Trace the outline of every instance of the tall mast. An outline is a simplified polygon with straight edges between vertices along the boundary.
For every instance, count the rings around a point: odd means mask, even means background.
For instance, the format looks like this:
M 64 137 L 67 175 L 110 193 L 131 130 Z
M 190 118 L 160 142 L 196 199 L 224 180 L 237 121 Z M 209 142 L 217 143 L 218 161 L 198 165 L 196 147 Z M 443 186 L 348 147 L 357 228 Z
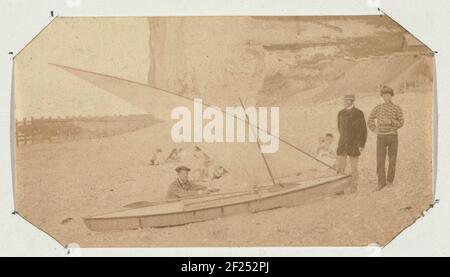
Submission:
M 267 170 L 271 178 L 273 184 L 276 185 L 275 179 L 273 175 L 267 160 L 261 148 L 261 145 L 259 140 L 258 135 L 253 128 L 252 124 L 251 124 L 247 113 L 245 113 L 245 107 L 240 97 L 239 96 L 239 100 L 244 111 L 246 118 L 246 122 L 247 120 L 248 124 L 255 136 L 259 151 L 265 164 Z

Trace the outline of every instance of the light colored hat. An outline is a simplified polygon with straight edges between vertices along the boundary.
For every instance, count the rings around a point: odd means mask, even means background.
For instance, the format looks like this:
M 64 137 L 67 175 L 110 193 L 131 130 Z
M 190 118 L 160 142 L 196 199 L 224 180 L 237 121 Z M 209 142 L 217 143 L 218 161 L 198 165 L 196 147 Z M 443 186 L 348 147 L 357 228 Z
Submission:
M 355 95 L 353 94 L 347 94 L 345 95 L 344 96 L 344 100 L 350 100 L 355 101 Z

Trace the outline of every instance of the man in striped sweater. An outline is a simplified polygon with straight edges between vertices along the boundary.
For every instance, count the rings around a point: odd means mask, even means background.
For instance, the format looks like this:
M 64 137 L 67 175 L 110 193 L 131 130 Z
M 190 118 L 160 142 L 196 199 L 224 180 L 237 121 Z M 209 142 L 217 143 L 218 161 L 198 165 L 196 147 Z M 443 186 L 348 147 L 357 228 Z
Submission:
M 404 122 L 402 111 L 400 107 L 392 102 L 394 92 L 392 88 L 384 86 L 380 93 L 384 101 L 384 103 L 377 105 L 372 111 L 368 120 L 368 125 L 369 129 L 377 134 L 377 165 L 378 185 L 374 191 L 378 191 L 382 189 L 386 186 L 392 186 L 393 184 L 395 173 L 398 148 L 398 137 L 397 130 L 403 126 Z M 387 177 L 385 168 L 386 154 L 388 157 L 389 163 Z

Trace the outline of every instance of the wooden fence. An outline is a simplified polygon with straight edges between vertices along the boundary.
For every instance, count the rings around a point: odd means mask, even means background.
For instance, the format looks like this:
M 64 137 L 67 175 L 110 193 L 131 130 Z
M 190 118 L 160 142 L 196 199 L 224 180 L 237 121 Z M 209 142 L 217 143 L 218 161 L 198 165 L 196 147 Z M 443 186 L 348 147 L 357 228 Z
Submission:
M 16 120 L 16 145 L 21 145 L 33 143 L 53 142 L 57 141 L 72 140 L 88 139 L 105 137 L 133 131 L 148 127 L 160 121 L 148 113 L 140 115 L 132 115 L 124 116 L 120 115 L 97 117 L 99 116 L 77 117 L 58 117 L 24 118 L 21 120 Z

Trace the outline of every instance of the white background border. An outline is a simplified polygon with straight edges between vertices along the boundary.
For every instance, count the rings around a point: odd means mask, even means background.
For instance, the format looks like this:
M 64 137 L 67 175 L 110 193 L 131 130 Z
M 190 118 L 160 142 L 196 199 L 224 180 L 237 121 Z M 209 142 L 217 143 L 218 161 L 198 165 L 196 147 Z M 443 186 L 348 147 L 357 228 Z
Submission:
M 368 248 L 338 247 L 322 248 L 300 247 L 229 248 L 140 248 L 72 249 L 70 256 L 96 256 L 100 255 L 113 256 L 119 255 L 136 256 L 203 256 L 207 255 L 226 256 L 333 256 L 352 255 L 361 256 L 424 255 L 450 255 L 450 196 L 449 181 L 450 173 L 448 169 L 450 162 L 450 109 L 446 109 L 450 102 L 450 0 L 345 0 L 274 0 L 270 1 L 204 0 L 173 0 L 169 1 L 141 0 L 114 1 L 100 0 L 0 0 L 0 179 L 0 256 L 67 256 L 67 250 L 47 235 L 41 232 L 18 216 L 10 214 L 14 211 L 13 196 L 10 133 L 12 57 L 9 52 L 17 53 L 43 28 L 51 21 L 50 11 L 54 11 L 55 16 L 90 16 L 185 15 L 357 15 L 380 14 L 376 7 L 379 7 L 436 52 L 437 90 L 437 104 L 435 110 L 439 124 L 439 130 L 435 130 L 437 182 L 436 199 L 440 200 L 436 206 L 382 250 L 372 246 Z

